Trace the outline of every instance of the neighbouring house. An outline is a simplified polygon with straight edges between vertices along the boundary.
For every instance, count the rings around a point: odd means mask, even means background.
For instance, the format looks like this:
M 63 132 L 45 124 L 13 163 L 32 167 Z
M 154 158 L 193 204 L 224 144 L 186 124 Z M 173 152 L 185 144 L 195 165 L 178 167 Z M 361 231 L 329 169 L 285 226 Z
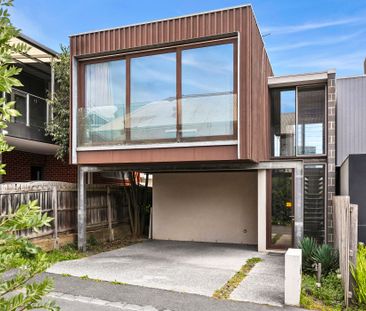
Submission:
M 366 75 L 366 61 L 364 75 L 352 77 L 338 78 L 337 83 L 337 149 L 338 191 L 340 195 L 349 195 L 353 204 L 358 204 L 358 233 L 359 241 L 366 243 L 366 189 L 365 187 L 366 173 Z
M 304 235 L 311 236 L 320 241 L 332 242 L 332 197 L 335 192 L 335 71 L 275 77 L 251 5 L 236 7 L 110 29 L 72 35 L 70 41 L 72 72 L 71 97 L 71 130 L 70 163 L 78 165 L 79 183 L 78 208 L 79 247 L 85 247 L 86 174 L 90 172 L 117 172 L 131 170 L 153 174 L 153 203 L 151 217 L 151 233 L 153 239 L 234 243 L 257 245 L 259 252 L 271 249 L 286 249 L 297 245 Z
M 7 142 L 16 148 L 12 152 L 2 154 L 2 162 L 6 164 L 7 175 L 2 176 L 2 182 L 20 182 L 40 180 L 73 182 L 76 183 L 77 171 L 76 167 L 67 163 L 56 159 L 54 155 L 58 147 L 52 141 L 51 137 L 45 135 L 45 128 L 47 124 L 52 116 L 52 112 L 50 106 L 47 101 L 47 98 L 52 96 L 54 89 L 54 79 L 51 64 L 57 60 L 57 53 L 49 48 L 22 34 L 17 38 L 12 39 L 14 44 L 21 43 L 26 44 L 29 50 L 25 53 L 12 55 L 14 65 L 23 69 L 17 78 L 22 82 L 23 86 L 14 88 L 11 95 L 7 95 L 9 99 L 16 101 L 16 109 L 22 114 L 11 122 L 7 129 Z

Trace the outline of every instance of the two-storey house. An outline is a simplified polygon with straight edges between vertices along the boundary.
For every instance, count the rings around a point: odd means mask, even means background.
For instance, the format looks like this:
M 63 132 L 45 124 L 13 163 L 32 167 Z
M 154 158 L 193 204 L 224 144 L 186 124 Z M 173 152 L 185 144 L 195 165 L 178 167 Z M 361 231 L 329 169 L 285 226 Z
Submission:
M 45 134 L 45 129 L 52 116 L 52 107 L 48 104 L 47 99 L 53 96 L 54 89 L 55 85 L 54 80 L 54 76 L 51 64 L 57 61 L 57 53 L 51 49 L 36 41 L 22 34 L 18 38 L 14 38 L 12 44 L 23 43 L 28 47 L 27 52 L 19 54 L 12 54 L 13 65 L 23 69 L 17 77 L 24 86 L 13 88 L 12 94 L 7 94 L 8 100 L 12 100 L 16 102 L 15 107 L 22 115 L 13 119 L 6 130 L 6 138 L 9 144 L 15 147 L 14 151 L 2 154 L 2 163 L 6 164 L 7 175 L 2 176 L 2 182 L 21 182 L 39 180 L 64 181 L 69 182 L 76 182 L 77 173 L 76 167 L 55 158 L 54 155 L 58 147 L 52 140 L 51 137 Z
M 257 245 L 259 250 L 284 249 L 296 245 L 305 234 L 323 241 L 332 239 L 331 198 L 334 192 L 335 100 L 334 72 L 328 72 L 279 77 L 274 76 L 259 28 L 250 5 L 237 7 L 75 35 L 70 38 L 72 70 L 70 162 L 79 166 L 79 247 L 85 247 L 85 181 L 87 172 L 99 172 L 132 170 L 153 173 L 152 239 L 163 239 L 250 244 Z

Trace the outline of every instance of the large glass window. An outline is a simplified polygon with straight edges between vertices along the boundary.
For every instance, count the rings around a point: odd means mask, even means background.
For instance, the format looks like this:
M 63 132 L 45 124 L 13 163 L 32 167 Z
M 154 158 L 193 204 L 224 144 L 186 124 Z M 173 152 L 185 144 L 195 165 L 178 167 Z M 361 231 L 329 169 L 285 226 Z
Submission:
M 325 233 L 325 212 L 324 214 L 325 206 L 325 165 L 305 165 L 304 168 L 304 236 L 312 237 L 320 243 L 324 243 Z
M 176 138 L 176 53 L 168 53 L 164 54 L 141 57 L 131 59 L 131 109 L 131 141 L 174 139 Z
M 81 71 L 83 75 L 84 91 L 79 94 L 84 104 L 78 111 L 78 125 L 79 129 L 78 146 L 118 145 L 150 143 L 177 143 L 191 141 L 231 140 L 236 138 L 236 123 L 237 117 L 234 60 L 234 42 L 213 45 L 174 48 L 154 54 L 147 54 L 128 55 L 124 59 L 81 64 Z
M 234 134 L 234 123 L 235 119 L 234 114 L 234 84 L 233 45 L 231 44 L 213 46 L 183 50 L 182 53 L 182 117 L 181 134 L 183 138 L 196 137 L 229 136 Z
M 271 117 L 272 139 L 272 155 L 276 157 L 286 157 L 306 155 L 320 155 L 325 153 L 325 86 L 317 86 L 315 87 L 301 87 L 290 89 L 271 89 Z
M 297 152 L 299 155 L 320 154 L 324 154 L 324 137 L 325 133 L 324 129 L 325 113 L 325 92 L 324 85 L 320 87 L 304 88 L 298 88 L 298 123 L 297 146 Z
M 82 130 L 79 136 L 80 140 L 79 145 L 89 145 L 112 144 L 124 143 L 126 138 L 125 133 L 126 80 L 125 60 L 119 60 L 117 61 L 102 62 L 94 64 L 89 64 L 85 66 L 85 107 L 79 113 L 79 120 Z
M 274 156 L 295 156 L 295 135 L 296 113 L 296 95 L 295 88 L 291 90 L 273 90 L 271 94 L 272 108 L 272 147 Z

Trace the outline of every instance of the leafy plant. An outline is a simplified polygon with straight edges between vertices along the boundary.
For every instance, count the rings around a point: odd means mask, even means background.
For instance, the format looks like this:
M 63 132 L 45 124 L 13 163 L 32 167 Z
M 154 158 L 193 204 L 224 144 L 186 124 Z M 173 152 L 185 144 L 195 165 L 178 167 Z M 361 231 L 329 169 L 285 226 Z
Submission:
M 339 265 L 338 251 L 331 246 L 327 244 L 318 245 L 315 239 L 310 237 L 306 237 L 299 243 L 299 248 L 303 249 L 302 250 L 302 267 L 304 272 L 310 274 L 314 273 L 315 271 L 313 267 L 314 263 L 321 263 L 322 269 L 322 275 L 326 275 L 330 273 L 330 272 L 334 272 L 338 269 Z
M 47 125 L 46 132 L 59 147 L 55 155 L 57 159 L 64 160 L 68 152 L 69 140 L 69 117 L 70 71 L 70 57 L 69 48 L 61 45 L 61 53 L 59 54 L 58 61 L 52 64 L 55 76 L 55 90 L 54 97 L 49 99 L 53 113 L 53 117 Z
M 37 309 L 58 310 L 53 302 L 43 302 L 42 297 L 52 289 L 52 281 L 47 278 L 38 283 L 30 281 L 35 275 L 45 270 L 48 266 L 48 262 L 44 253 L 25 238 L 16 234 L 21 230 L 32 230 L 36 231 L 43 226 L 49 226 L 52 219 L 43 213 L 35 200 L 25 204 L 21 204 L 16 210 L 0 216 L 0 309 L 9 311 Z M 0 0 L 0 93 L 10 94 L 13 87 L 23 85 L 15 77 L 22 69 L 10 65 L 12 58 L 12 54 L 21 54 L 27 51 L 26 44 L 13 44 L 11 40 L 19 35 L 19 30 L 12 26 L 7 8 L 13 5 L 13 0 Z M 7 144 L 5 137 L 5 130 L 12 118 L 20 115 L 18 111 L 14 108 L 15 102 L 7 102 L 6 96 L 1 96 L 0 101 L 0 154 L 11 151 L 13 148 Z M 4 278 L 3 273 L 12 268 L 18 268 L 17 272 L 14 277 Z M 0 163 L 0 175 L 6 174 L 5 164 Z
M 358 302 L 360 304 L 366 305 L 366 246 L 360 243 L 358 247 L 357 256 L 357 260 L 356 265 L 351 265 L 351 272 L 356 284 L 355 289 L 355 295 Z
M 327 244 L 323 244 L 323 245 L 318 246 L 314 253 L 313 258 L 315 263 L 321 263 L 322 274 L 327 276 L 330 272 L 334 272 L 338 269 L 339 265 L 338 251 L 336 250 L 331 246 Z
M 312 238 L 308 237 L 305 237 L 299 244 L 299 248 L 301 248 L 302 252 L 302 263 L 303 271 L 309 273 L 315 272 L 314 271 L 313 267 L 314 261 L 314 255 L 316 251 L 318 246 L 316 240 Z

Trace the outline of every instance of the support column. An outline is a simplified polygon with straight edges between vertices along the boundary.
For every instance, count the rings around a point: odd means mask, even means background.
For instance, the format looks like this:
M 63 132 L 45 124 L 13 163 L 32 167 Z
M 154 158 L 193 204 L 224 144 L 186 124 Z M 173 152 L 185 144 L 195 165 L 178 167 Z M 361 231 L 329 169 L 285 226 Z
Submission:
M 78 166 L 78 220 L 77 218 L 78 224 L 78 249 L 82 251 L 86 251 L 86 190 L 85 173 L 82 166 Z
M 266 178 L 267 170 L 258 170 L 257 189 L 257 199 L 258 221 L 258 252 L 266 252 L 266 245 L 267 227 L 266 223 L 267 223 L 266 215 L 267 207 L 267 183 Z
M 304 230 L 303 226 L 304 218 L 303 197 L 304 199 L 304 182 L 303 169 L 303 165 L 297 165 L 294 170 L 295 179 L 294 182 L 294 217 L 295 215 L 294 224 L 294 248 L 298 247 L 299 243 L 303 238 Z

